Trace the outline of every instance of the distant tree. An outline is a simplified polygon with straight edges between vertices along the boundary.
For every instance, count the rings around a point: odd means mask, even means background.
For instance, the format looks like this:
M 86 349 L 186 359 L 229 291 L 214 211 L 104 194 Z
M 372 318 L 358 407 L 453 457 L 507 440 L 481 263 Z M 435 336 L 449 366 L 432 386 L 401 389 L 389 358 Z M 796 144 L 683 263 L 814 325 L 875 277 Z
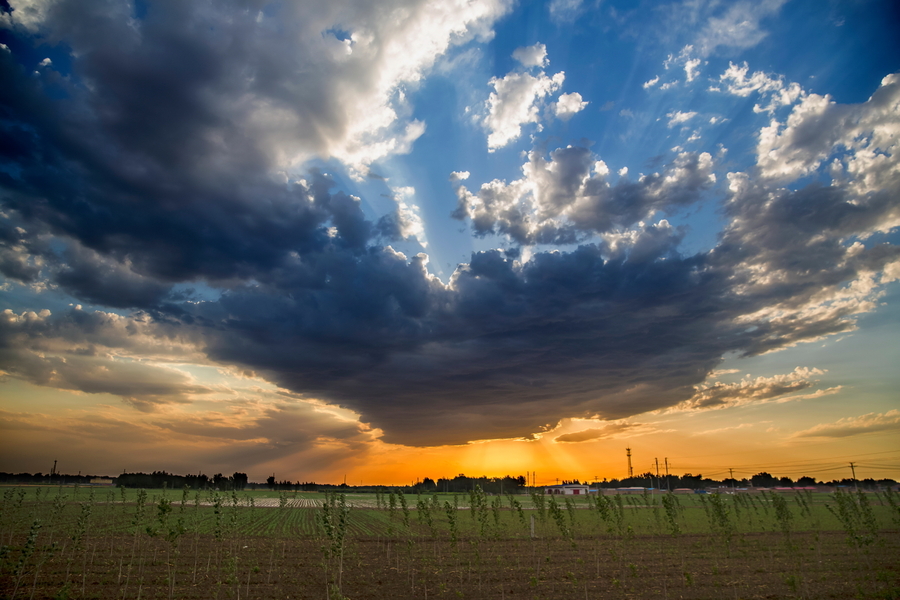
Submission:
M 692 489 L 699 489 L 702 485 L 702 481 L 703 477 L 701 473 L 694 477 L 691 473 L 687 473 L 681 477 L 680 486 L 681 487 Z
M 524 476 L 513 477 L 508 474 L 499 480 L 499 486 L 494 493 L 513 494 L 520 493 L 521 489 L 519 488 L 523 487 L 525 480 Z
M 655 477 L 652 473 L 646 472 L 639 475 L 622 479 L 619 483 L 618 487 L 654 487 Z
M 767 472 L 761 472 L 753 476 L 752 476 L 750 480 L 752 485 L 755 487 L 773 487 L 778 484 L 778 480 Z
M 245 473 L 235 472 L 231 478 L 233 487 L 233 489 L 238 490 L 244 490 L 248 482 L 248 475 Z
M 839 480 L 838 479 L 834 479 L 829 482 L 828 481 L 828 485 L 835 486 L 840 486 L 851 487 L 857 485 L 859 481 L 852 479 L 848 478 L 844 478 Z
M 433 492 L 437 490 L 437 485 L 434 480 L 428 477 L 425 477 L 419 482 L 414 485 L 413 488 L 418 491 L 425 492 Z
M 793 486 L 794 482 L 790 477 L 785 476 L 780 478 L 778 482 L 780 486 L 788 487 Z
M 807 476 L 802 476 L 797 481 L 797 485 L 805 487 L 810 486 L 816 485 L 816 481 L 814 478 Z
M 267 477 L 266 482 L 267 486 L 271 489 L 275 489 L 275 479 L 274 475 Z

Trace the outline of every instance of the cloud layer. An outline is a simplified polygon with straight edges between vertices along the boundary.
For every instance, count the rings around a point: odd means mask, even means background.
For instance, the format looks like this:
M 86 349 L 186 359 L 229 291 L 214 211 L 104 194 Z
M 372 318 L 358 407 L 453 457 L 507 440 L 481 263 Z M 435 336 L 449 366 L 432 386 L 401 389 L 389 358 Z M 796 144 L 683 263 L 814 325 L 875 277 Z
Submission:
M 216 390 L 167 364 L 181 361 L 246 370 L 294 393 L 351 409 L 388 441 L 421 446 L 530 435 L 564 417 L 616 419 L 675 406 L 697 409 L 765 400 L 811 387 L 812 370 L 728 386 L 703 384 L 727 354 L 750 357 L 855 328 L 855 315 L 875 309 L 883 284 L 897 276 L 898 247 L 871 239 L 900 225 L 898 149 L 900 77 L 889 74 L 868 101 L 850 105 L 797 89 L 780 79 L 732 65 L 719 81 L 728 95 L 757 96 L 768 123 L 757 131 L 753 168 L 737 170 L 707 152 L 680 149 L 652 163 L 645 174 L 616 177 L 588 144 L 533 149 L 522 159 L 521 178 L 469 184 L 470 172 L 453 172 L 458 218 L 475 238 L 503 247 L 476 251 L 443 282 L 428 270 L 428 255 L 405 255 L 394 247 L 412 236 L 425 245 L 425 227 L 408 187 L 393 187 L 396 209 L 368 217 L 361 201 L 306 161 L 334 157 L 356 176 L 376 160 L 407 152 L 427 125 L 414 119 L 405 94 L 449 48 L 489 36 L 492 24 L 509 9 L 505 2 L 292 3 L 250 10 L 242 2 L 217 5 L 153 2 L 139 19 L 130 6 L 58 1 L 18 5 L 2 21 L 14 34 L 65 47 L 72 69 L 55 70 L 56 59 L 33 68 L 9 49 L 0 49 L 0 211 L 0 267 L 10 287 L 64 295 L 91 308 L 3 312 L 0 322 L 0 354 L 6 376 L 60 389 L 117 395 L 142 412 L 162 411 L 167 404 L 196 402 Z M 546 75 L 547 49 L 539 44 L 517 52 L 522 69 L 492 79 L 484 120 L 490 150 L 507 146 L 547 115 L 567 119 L 587 105 L 578 92 L 541 104 L 563 86 L 564 74 Z M 773 1 L 758 10 L 742 2 L 706 24 L 696 48 L 703 57 L 722 45 L 743 47 L 759 40 L 758 20 L 781 5 Z M 674 217 L 719 199 L 725 224 L 712 250 L 686 254 L 679 246 L 687 232 Z M 279 421 L 299 430 L 308 410 L 283 409 L 242 428 L 160 420 L 158 427 L 180 433 L 254 439 Z M 566 442 L 602 438 L 625 428 L 567 434 Z M 699 115 L 673 109 L 667 123 L 674 130 Z M 557 19 L 579 9 L 579 3 L 555 2 Z M 356 423 L 334 431 L 336 438 L 362 435 Z M 692 81 L 700 65 L 685 57 L 685 75 Z M 729 42 L 720 34 L 733 24 L 740 35 Z M 285 432 L 271 443 L 300 444 Z
M 823 423 L 806 430 L 798 432 L 792 437 L 799 438 L 840 438 L 866 434 L 886 432 L 900 430 L 900 410 L 895 409 L 882 413 L 870 413 L 856 417 L 843 418 L 833 423 Z

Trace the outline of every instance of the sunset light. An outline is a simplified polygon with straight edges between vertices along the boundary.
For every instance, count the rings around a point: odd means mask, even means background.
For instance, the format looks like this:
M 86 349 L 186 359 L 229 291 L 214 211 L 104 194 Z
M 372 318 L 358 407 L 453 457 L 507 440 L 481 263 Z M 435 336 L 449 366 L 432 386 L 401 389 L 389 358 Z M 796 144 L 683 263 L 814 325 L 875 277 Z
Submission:
M 630 450 L 634 472 L 746 479 L 760 472 L 820 480 L 900 478 L 900 14 L 896 2 L 714 1 L 451 0 L 288 2 L 85 2 L 74 0 L 5 0 L 0 12 L 0 472 L 117 475 L 122 473 L 247 474 L 250 480 L 393 486 L 457 476 L 524 477 L 534 485 L 624 479 Z

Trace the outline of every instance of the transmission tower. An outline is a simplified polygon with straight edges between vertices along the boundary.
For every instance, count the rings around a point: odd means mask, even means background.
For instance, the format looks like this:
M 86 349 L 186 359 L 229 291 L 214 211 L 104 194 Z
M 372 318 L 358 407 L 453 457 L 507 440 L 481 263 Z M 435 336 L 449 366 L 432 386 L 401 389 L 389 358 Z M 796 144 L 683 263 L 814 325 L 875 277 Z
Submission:
M 626 453 L 628 465 L 628 474 L 629 478 L 633 478 L 633 471 L 631 459 L 631 451 L 630 447 L 626 449 Z

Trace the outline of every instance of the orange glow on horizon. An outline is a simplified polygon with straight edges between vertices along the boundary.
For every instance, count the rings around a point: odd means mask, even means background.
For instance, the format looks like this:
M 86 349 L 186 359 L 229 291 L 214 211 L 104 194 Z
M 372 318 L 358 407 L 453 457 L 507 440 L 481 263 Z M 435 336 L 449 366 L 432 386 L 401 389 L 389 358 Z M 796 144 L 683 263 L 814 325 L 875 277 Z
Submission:
M 677 434 L 641 436 L 632 439 L 613 439 L 574 443 L 560 443 L 549 437 L 532 440 L 497 440 L 459 445 L 420 448 L 377 443 L 365 454 L 344 460 L 338 465 L 299 478 L 307 481 L 310 477 L 319 483 L 342 483 L 345 474 L 349 485 L 409 485 L 426 477 L 433 479 L 452 478 L 460 474 L 472 477 L 526 476 L 530 483 L 536 473 L 536 485 L 551 485 L 562 479 L 587 481 L 621 479 L 627 477 L 626 447 L 631 446 L 634 474 L 656 473 L 657 460 L 660 475 L 665 475 L 666 461 L 671 475 L 693 474 L 719 480 L 729 477 L 728 469 L 733 468 L 736 479 L 748 478 L 762 470 L 778 477 L 785 476 L 796 478 L 806 475 L 825 481 L 850 477 L 849 466 L 846 473 L 841 470 L 846 464 L 841 454 L 880 454 L 884 452 L 886 436 L 872 436 L 865 445 L 854 443 L 832 443 L 793 447 L 787 455 L 785 446 L 758 444 L 750 449 L 744 444 L 725 439 L 715 441 Z M 875 471 L 863 472 L 857 469 L 859 478 L 889 478 L 893 473 Z M 785 456 L 794 457 L 791 463 Z
M 540 485 L 563 480 L 621 479 L 627 476 L 626 447 L 632 447 L 634 474 L 655 473 L 657 461 L 663 475 L 667 458 L 670 475 L 692 474 L 720 480 L 727 477 L 731 468 L 739 480 L 764 470 L 778 477 L 811 476 L 824 481 L 850 477 L 849 461 L 855 461 L 857 478 L 900 478 L 893 466 L 900 451 L 891 428 L 862 435 L 829 438 L 801 435 L 820 423 L 837 422 L 840 413 L 827 415 L 828 401 L 818 401 L 816 415 L 811 419 L 801 403 L 760 405 L 699 412 L 648 413 L 616 421 L 597 419 L 564 419 L 552 430 L 536 432 L 532 438 L 490 440 L 450 446 L 416 447 L 385 443 L 380 430 L 368 428 L 352 413 L 263 398 L 228 409 L 198 413 L 195 406 L 172 405 L 150 414 L 136 413 L 106 397 L 87 397 L 64 392 L 48 394 L 44 390 L 12 381 L 6 385 L 16 392 L 3 417 L 9 425 L 0 439 L 0 472 L 48 472 L 59 457 L 61 472 L 103 475 L 161 470 L 177 474 L 246 472 L 251 481 L 263 482 L 274 473 L 278 481 L 327 483 L 361 485 L 408 485 L 424 478 L 524 476 Z M 279 418 L 281 446 L 266 427 L 249 428 L 243 423 L 267 418 L 270 412 Z M 350 436 L 331 435 L 305 438 L 303 433 L 310 422 Z M 40 400 L 45 408 L 40 413 L 31 408 Z M 883 418 L 896 418 L 890 410 Z M 301 428 L 293 439 L 293 427 Z

